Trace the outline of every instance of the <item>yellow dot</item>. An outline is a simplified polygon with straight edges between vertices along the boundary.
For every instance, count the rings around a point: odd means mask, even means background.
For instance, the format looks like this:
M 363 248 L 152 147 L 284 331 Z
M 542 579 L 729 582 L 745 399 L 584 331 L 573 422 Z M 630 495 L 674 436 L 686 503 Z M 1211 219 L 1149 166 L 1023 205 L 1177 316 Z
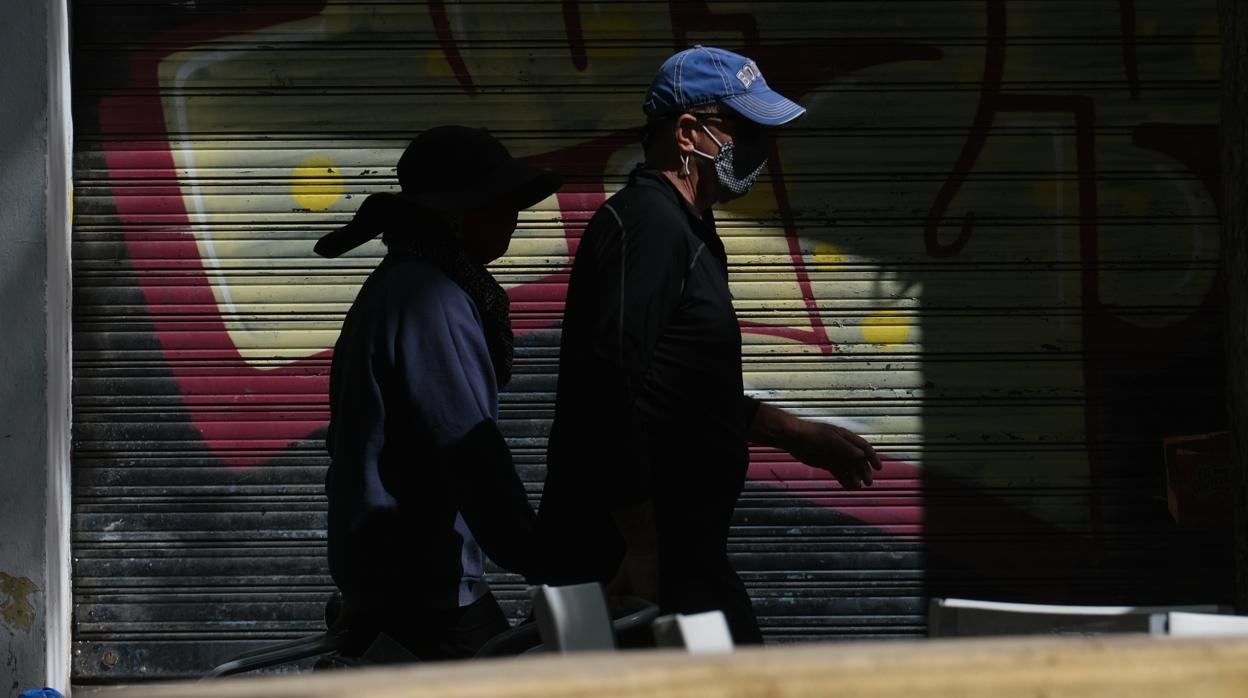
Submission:
M 1143 191 L 1131 191 L 1126 194 L 1125 199 L 1125 206 L 1127 213 L 1134 217 L 1140 217 L 1147 216 L 1151 209 L 1149 198 Z
M 845 259 L 839 247 L 832 243 L 820 241 L 816 245 L 813 258 L 816 265 L 827 266 L 838 266 L 844 263 Z
M 1159 28 L 1159 21 L 1155 18 L 1149 18 L 1140 25 L 1139 34 L 1146 36 L 1152 36 L 1156 34 Z
M 1207 73 L 1220 73 L 1221 63 L 1221 49 L 1219 37 L 1219 29 L 1216 20 L 1206 20 L 1193 38 L 1196 65 L 1203 71 Z
M 911 320 L 898 311 L 886 310 L 873 313 L 863 319 L 862 333 L 865 341 L 872 344 L 882 345 L 889 348 L 893 348 L 906 342 L 911 332 Z
M 601 9 L 596 11 L 592 10 L 583 17 L 583 35 L 585 41 L 588 67 L 591 71 L 595 65 L 612 65 L 607 61 L 618 61 L 641 54 L 635 39 L 646 34 L 646 29 L 625 4 L 625 11 Z
M 333 161 L 325 155 L 316 155 L 306 159 L 292 170 L 291 194 L 299 208 L 315 211 L 323 211 L 334 205 L 344 193 L 344 183 L 342 175 Z
M 963 83 L 979 83 L 983 78 L 983 67 L 981 63 L 972 61 L 964 61 L 959 64 L 957 69 L 959 81 Z
M 428 76 L 433 77 L 445 78 L 453 76 L 453 72 L 449 62 L 444 52 L 438 48 L 425 53 L 425 69 Z
M 354 10 L 351 6 L 339 3 L 329 3 L 321 13 L 319 19 L 324 22 L 324 35 L 329 36 L 338 36 L 360 30 L 363 26 L 363 21 L 358 12 Z
M 1043 181 L 1037 183 L 1033 186 L 1032 193 L 1033 200 L 1040 208 L 1051 211 L 1058 209 L 1058 183 L 1053 181 Z

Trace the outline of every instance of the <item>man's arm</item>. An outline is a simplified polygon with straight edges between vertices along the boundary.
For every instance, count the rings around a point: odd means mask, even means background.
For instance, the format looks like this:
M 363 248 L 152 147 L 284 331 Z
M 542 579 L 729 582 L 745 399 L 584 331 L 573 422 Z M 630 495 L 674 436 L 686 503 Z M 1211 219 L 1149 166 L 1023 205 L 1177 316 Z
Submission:
M 647 499 L 637 504 L 612 506 L 612 516 L 625 543 L 624 557 L 614 580 L 609 583 L 607 591 L 610 596 L 635 596 L 654 601 L 658 600 L 658 534 L 655 526 L 651 500 Z
M 882 463 L 871 445 L 859 436 L 839 426 L 802 419 L 773 406 L 746 398 L 756 404 L 746 409 L 753 409 L 755 415 L 750 423 L 749 436 L 751 441 L 785 450 L 805 464 L 828 471 L 847 489 L 856 489 L 873 483 L 872 470 L 882 470 Z

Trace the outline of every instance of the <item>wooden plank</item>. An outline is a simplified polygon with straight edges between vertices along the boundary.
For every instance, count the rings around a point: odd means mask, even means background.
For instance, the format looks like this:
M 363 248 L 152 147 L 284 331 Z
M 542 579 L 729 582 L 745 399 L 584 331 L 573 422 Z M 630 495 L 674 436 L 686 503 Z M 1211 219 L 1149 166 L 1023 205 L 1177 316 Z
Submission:
M 1057 698 L 1130 696 L 1136 698 L 1182 695 L 1186 698 L 1236 698 L 1248 694 L 1248 640 L 1217 639 L 1182 640 L 1134 637 L 927 641 L 809 645 L 798 648 L 751 649 L 719 656 L 695 656 L 669 651 L 532 658 L 217 681 L 133 687 L 125 692 L 132 698 L 390 698 L 492 696 L 499 698 L 543 697 L 632 698 L 767 696 L 771 698 L 826 695 L 883 698 L 1038 696 Z

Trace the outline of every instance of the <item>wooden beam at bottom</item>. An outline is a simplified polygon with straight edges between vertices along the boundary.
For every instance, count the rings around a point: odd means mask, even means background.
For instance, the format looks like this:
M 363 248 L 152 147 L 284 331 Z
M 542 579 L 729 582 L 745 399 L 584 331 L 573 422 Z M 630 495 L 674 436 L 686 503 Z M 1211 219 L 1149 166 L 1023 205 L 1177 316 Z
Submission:
M 457 698 L 488 696 L 495 698 L 781 698 L 815 696 L 891 698 L 1067 698 L 1161 698 L 1242 698 L 1248 695 L 1248 639 L 1171 639 L 1142 636 L 1107 636 L 1095 638 L 1026 638 L 823 644 L 749 649 L 718 656 L 695 656 L 669 651 L 538 657 L 329 672 L 184 684 L 134 686 L 124 693 L 130 698 Z

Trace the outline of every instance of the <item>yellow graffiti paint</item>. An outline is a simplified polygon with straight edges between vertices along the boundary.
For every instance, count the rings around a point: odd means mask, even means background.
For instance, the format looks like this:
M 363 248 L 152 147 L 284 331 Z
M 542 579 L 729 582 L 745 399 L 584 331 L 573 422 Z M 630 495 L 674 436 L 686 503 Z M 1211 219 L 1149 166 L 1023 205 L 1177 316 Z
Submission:
M 1056 211 L 1059 207 L 1059 183 L 1055 181 L 1047 181 L 1037 182 L 1032 188 L 1032 199 L 1038 207 L 1047 211 Z
M 449 62 L 444 52 L 438 48 L 425 53 L 424 66 L 428 77 L 445 78 L 453 77 L 453 71 Z
M 315 211 L 325 211 L 336 203 L 344 194 L 344 181 L 336 165 L 328 156 L 316 155 L 306 159 L 292 170 L 291 194 L 299 208 Z
M 959 81 L 965 83 L 979 83 L 983 76 L 984 69 L 982 63 L 970 60 L 959 63 L 957 71 Z
M 1199 69 L 1206 73 L 1213 74 L 1220 74 L 1221 60 L 1221 47 L 1218 40 L 1219 32 L 1217 21 L 1213 18 L 1203 22 L 1193 42 L 1194 46 L 1195 61 Z
M 862 328 L 863 338 L 867 343 L 881 345 L 887 348 L 894 348 L 905 343 L 909 338 L 911 331 L 911 320 L 898 311 L 892 310 L 882 310 L 868 315 L 864 318 Z
M 327 33 L 342 34 L 353 32 L 367 26 L 365 16 L 350 4 L 334 2 L 329 2 L 323 10 L 320 17 L 324 24 L 324 29 Z
M 12 576 L 0 571 L 0 594 L 9 597 L 0 603 L 0 621 L 13 631 L 29 632 L 34 622 L 35 610 L 29 599 L 30 595 L 39 589 L 29 578 Z
M 845 258 L 840 248 L 834 244 L 829 242 L 820 241 L 816 244 L 813 256 L 815 264 L 821 266 L 831 266 L 833 267 L 841 265 L 845 262 Z
M 759 185 L 752 188 L 746 195 L 736 199 L 721 207 L 726 218 L 755 219 L 764 219 L 773 218 L 778 208 L 774 186 Z
M 1125 208 L 1129 215 L 1136 217 L 1142 217 L 1148 215 L 1151 210 L 1151 206 L 1149 197 L 1144 191 L 1133 191 L 1127 192 L 1125 196 Z
M 602 65 L 606 62 L 624 59 L 633 59 L 640 54 L 637 46 L 627 38 L 643 35 L 645 28 L 632 11 L 608 11 L 605 6 L 589 12 L 583 18 L 583 28 L 589 70 L 593 69 L 595 65 Z

